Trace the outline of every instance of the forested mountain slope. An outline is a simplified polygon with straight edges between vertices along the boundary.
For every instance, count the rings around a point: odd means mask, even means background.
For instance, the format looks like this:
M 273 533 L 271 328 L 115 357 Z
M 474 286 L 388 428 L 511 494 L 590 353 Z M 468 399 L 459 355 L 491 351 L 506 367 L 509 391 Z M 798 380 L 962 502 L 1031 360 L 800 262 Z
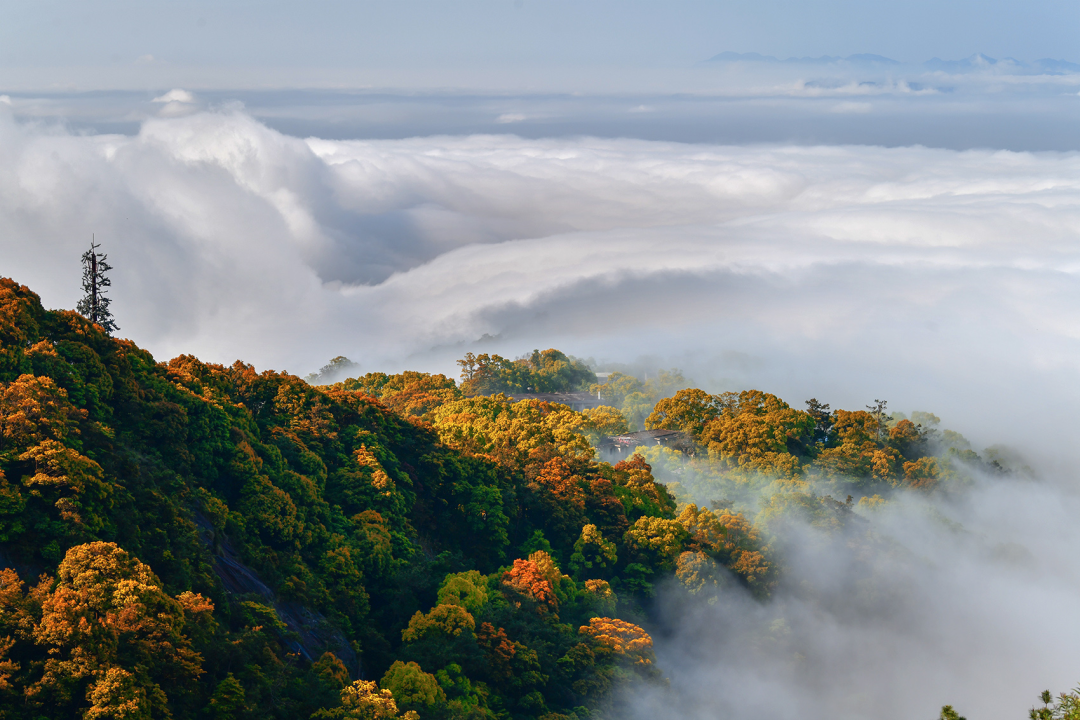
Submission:
M 30 289 L 0 278 L 0 717 L 15 718 L 545 718 L 622 717 L 625 687 L 667 687 L 648 631 L 664 631 L 654 601 L 662 587 L 716 603 L 724 586 L 764 601 L 782 577 L 785 522 L 795 519 L 835 534 L 869 568 L 882 544 L 854 510 L 883 503 L 898 489 L 932 496 L 963 485 L 972 471 L 1007 472 L 995 459 L 976 456 L 957 433 L 936 431 L 932 414 L 888 415 L 883 402 L 861 411 L 832 410 L 814 400 L 803 411 L 759 390 L 714 395 L 688 388 L 678 372 L 661 375 L 665 391 L 613 372 L 602 385 L 584 364 L 553 349 L 514 361 L 488 355 L 462 361 L 463 385 L 441 375 L 373 373 L 319 388 L 288 374 L 204 363 L 188 355 L 161 364 L 130 341 L 113 338 L 72 311 L 46 311 Z M 590 440 L 628 423 L 686 432 L 695 452 L 650 447 L 614 466 L 596 461 Z M 517 386 L 555 390 L 588 386 L 624 406 L 577 413 L 562 405 L 482 393 Z
M 311 387 L 298 378 L 243 365 L 216 366 L 185 356 L 161 364 L 129 341 L 111 338 L 72 311 L 45 311 L 31 290 L 4 279 L 0 287 L 0 537 L 5 566 L 0 593 L 3 710 L 9 717 L 264 717 L 351 716 L 385 701 L 375 688 L 354 679 L 376 680 L 393 694 L 397 712 L 418 711 L 423 717 L 569 717 L 605 707 L 617 682 L 633 676 L 659 681 L 647 635 L 632 621 L 638 593 L 670 563 L 659 544 L 671 535 L 719 556 L 731 554 L 705 534 L 692 536 L 674 517 L 675 503 L 641 460 L 619 467 L 597 464 L 577 428 L 582 416 L 545 403 L 508 404 L 485 398 L 449 401 L 424 420 L 397 413 L 359 390 Z

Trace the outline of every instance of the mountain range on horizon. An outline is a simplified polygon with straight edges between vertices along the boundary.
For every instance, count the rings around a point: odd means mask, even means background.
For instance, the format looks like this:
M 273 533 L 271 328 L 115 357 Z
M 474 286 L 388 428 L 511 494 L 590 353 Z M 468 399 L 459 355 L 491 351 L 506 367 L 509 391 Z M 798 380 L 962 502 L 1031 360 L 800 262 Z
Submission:
M 1040 74 L 1055 75 L 1080 73 L 1080 64 L 1059 59 L 1045 58 L 1032 61 L 1023 61 L 1010 57 L 995 59 L 979 52 L 968 57 L 956 60 L 946 60 L 936 57 L 919 64 L 928 70 L 955 73 L 961 73 L 994 70 L 1010 70 L 1027 74 Z M 900 66 L 908 64 L 881 55 L 865 53 L 844 56 L 790 57 L 783 59 L 754 52 L 741 53 L 726 51 L 705 60 L 702 64 L 745 63 L 876 66 Z

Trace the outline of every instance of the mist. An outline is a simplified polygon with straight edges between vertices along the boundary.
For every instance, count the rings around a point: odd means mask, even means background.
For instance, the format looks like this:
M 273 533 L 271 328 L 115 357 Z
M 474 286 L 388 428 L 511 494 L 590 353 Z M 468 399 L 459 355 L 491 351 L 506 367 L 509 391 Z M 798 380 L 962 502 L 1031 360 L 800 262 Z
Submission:
M 635 717 L 740 718 L 933 718 L 945 703 L 969 718 L 1024 718 L 1043 688 L 1058 692 L 1076 687 L 1080 623 L 1074 611 L 1080 586 L 1080 564 L 1074 550 L 1079 539 L 1073 519 L 1079 507 L 1074 488 L 1017 477 L 978 476 L 969 488 L 929 499 L 916 493 L 902 494 L 872 510 L 857 505 L 840 528 L 794 521 L 772 529 L 772 547 L 783 566 L 783 577 L 770 599 L 762 604 L 732 581 L 707 602 L 705 592 L 693 597 L 675 583 L 661 592 L 658 614 L 666 631 L 655 636 L 658 662 L 671 680 L 671 691 L 635 696 Z

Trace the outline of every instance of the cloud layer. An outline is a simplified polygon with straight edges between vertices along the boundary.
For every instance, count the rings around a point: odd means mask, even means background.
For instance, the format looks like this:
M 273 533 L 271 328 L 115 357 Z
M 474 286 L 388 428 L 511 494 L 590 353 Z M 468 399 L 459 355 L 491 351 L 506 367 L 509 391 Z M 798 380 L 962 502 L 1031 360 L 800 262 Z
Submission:
M 490 348 L 513 355 L 543 344 L 602 359 L 654 355 L 719 388 L 758 384 L 800 401 L 805 394 L 857 407 L 873 397 L 969 416 L 975 436 L 994 442 L 993 408 L 1022 406 L 1033 417 L 1009 431 L 1050 446 L 1069 434 L 1057 420 L 1075 400 L 1080 289 L 1076 281 L 1080 156 L 1055 154 L 864 147 L 708 146 L 612 139 L 528 140 L 508 135 L 361 141 L 300 140 L 269 129 L 238 110 L 146 120 L 137 136 L 75 136 L 0 119 L 0 232 L 4 272 L 36 288 L 50 306 L 72 307 L 78 296 L 78 256 L 94 231 L 114 263 L 114 304 L 122 331 L 164 359 L 184 351 L 225 363 L 237 358 L 304 373 L 341 353 L 372 367 L 426 366 L 452 372 L 452 361 L 486 334 L 498 339 Z

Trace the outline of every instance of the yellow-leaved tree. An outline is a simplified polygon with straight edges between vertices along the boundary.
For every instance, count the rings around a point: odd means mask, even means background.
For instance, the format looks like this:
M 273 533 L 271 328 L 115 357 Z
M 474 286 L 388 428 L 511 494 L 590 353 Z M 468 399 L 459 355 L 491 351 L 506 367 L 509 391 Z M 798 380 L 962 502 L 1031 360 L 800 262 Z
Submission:
M 41 608 L 31 633 L 33 642 L 47 651 L 41 679 L 25 690 L 30 703 L 57 703 L 78 708 L 83 697 L 85 718 L 168 716 L 169 692 L 189 693 L 201 672 L 201 656 L 193 650 L 184 629 L 187 623 L 210 624 L 213 605 L 199 594 L 186 592 L 174 598 L 168 595 L 150 568 L 113 543 L 95 542 L 70 548 L 58 569 L 56 580 L 45 580 L 30 592 L 29 605 Z
M 405 720 L 418 720 L 419 716 L 415 711 L 408 711 L 399 716 L 398 707 L 390 690 L 379 689 L 378 684 L 372 681 L 357 680 L 341 691 L 341 704 L 338 708 L 320 710 L 312 715 L 312 720 L 392 720 L 398 718 Z

